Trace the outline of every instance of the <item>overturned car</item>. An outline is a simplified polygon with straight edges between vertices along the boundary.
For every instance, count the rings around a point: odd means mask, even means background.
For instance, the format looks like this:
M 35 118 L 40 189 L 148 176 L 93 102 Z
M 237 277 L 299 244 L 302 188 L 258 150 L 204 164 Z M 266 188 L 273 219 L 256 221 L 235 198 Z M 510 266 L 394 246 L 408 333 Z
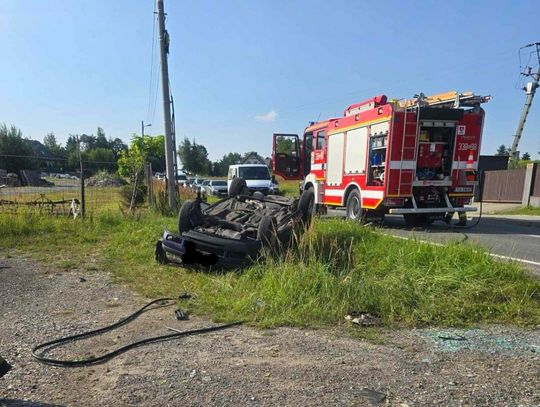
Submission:
M 263 248 L 276 249 L 288 246 L 294 234 L 300 233 L 309 225 L 314 207 L 314 197 L 313 190 L 305 190 L 299 198 L 293 198 L 274 195 L 265 196 L 257 191 L 251 196 L 244 180 L 236 177 L 231 185 L 228 198 L 219 201 L 210 205 L 199 199 L 184 201 L 178 216 L 178 235 L 165 230 L 162 237 L 156 244 L 156 260 L 161 263 L 175 262 L 187 265 L 195 265 L 225 267 L 238 267 L 245 266 L 259 257 Z

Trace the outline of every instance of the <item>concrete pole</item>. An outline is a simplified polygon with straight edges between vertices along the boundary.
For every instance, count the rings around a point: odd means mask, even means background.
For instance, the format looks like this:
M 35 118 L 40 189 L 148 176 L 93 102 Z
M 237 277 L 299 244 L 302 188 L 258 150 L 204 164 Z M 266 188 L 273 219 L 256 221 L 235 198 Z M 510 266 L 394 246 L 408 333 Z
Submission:
M 158 19 L 158 23 L 160 47 L 161 74 L 162 82 L 163 107 L 165 131 L 165 147 L 166 169 L 167 199 L 169 208 L 174 212 L 178 211 L 177 204 L 176 183 L 174 169 L 174 155 L 176 150 L 172 136 L 170 96 L 169 89 L 168 61 L 169 41 L 169 37 L 165 27 L 165 17 L 163 0 L 157 0 Z
M 523 130 L 536 90 L 539 86 L 540 74 L 540 65 L 536 74 L 527 73 L 523 75 L 527 76 L 531 76 L 534 81 L 527 83 L 523 90 L 525 90 L 527 96 L 523 110 L 519 121 L 510 152 L 510 161 L 515 160 L 517 161 L 517 150 Z M 535 46 L 538 60 L 540 64 L 540 43 L 533 43 L 535 44 L 530 44 L 522 48 L 526 48 L 531 46 Z

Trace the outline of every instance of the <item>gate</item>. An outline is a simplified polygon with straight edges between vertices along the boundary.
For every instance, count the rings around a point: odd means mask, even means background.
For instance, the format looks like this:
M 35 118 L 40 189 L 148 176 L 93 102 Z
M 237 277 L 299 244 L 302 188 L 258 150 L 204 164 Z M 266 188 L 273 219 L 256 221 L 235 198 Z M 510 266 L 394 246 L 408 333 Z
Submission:
M 522 200 L 525 180 L 526 168 L 521 169 L 490 171 L 485 172 L 483 187 L 483 201 L 488 202 L 522 203 Z

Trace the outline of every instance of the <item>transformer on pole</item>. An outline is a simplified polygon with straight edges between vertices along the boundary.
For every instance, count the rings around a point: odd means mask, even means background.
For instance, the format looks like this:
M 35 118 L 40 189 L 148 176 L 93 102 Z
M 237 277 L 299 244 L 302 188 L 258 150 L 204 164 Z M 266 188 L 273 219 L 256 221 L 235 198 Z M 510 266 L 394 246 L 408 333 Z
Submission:
M 534 81 L 526 83 L 523 89 L 526 93 L 526 101 L 519 121 L 510 152 L 509 160 L 518 160 L 518 150 L 517 150 L 524 127 L 536 90 L 539 86 L 540 72 L 540 42 L 529 44 L 521 48 L 522 49 L 532 47 L 536 47 L 536 54 L 539 65 L 537 73 L 532 73 L 532 69 L 528 66 L 525 70 L 527 71 L 520 73 L 526 77 L 531 77 Z

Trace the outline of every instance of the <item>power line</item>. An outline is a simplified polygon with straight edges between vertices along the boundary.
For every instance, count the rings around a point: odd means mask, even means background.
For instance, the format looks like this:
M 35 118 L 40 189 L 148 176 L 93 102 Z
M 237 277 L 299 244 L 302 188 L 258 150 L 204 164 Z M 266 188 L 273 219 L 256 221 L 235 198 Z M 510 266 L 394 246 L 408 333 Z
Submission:
M 152 46 L 150 64 L 150 71 L 149 92 L 147 112 L 147 119 L 151 124 L 150 117 L 152 98 L 153 83 L 154 75 L 155 55 L 156 35 L 156 5 L 154 4 L 153 18 L 152 39 Z

